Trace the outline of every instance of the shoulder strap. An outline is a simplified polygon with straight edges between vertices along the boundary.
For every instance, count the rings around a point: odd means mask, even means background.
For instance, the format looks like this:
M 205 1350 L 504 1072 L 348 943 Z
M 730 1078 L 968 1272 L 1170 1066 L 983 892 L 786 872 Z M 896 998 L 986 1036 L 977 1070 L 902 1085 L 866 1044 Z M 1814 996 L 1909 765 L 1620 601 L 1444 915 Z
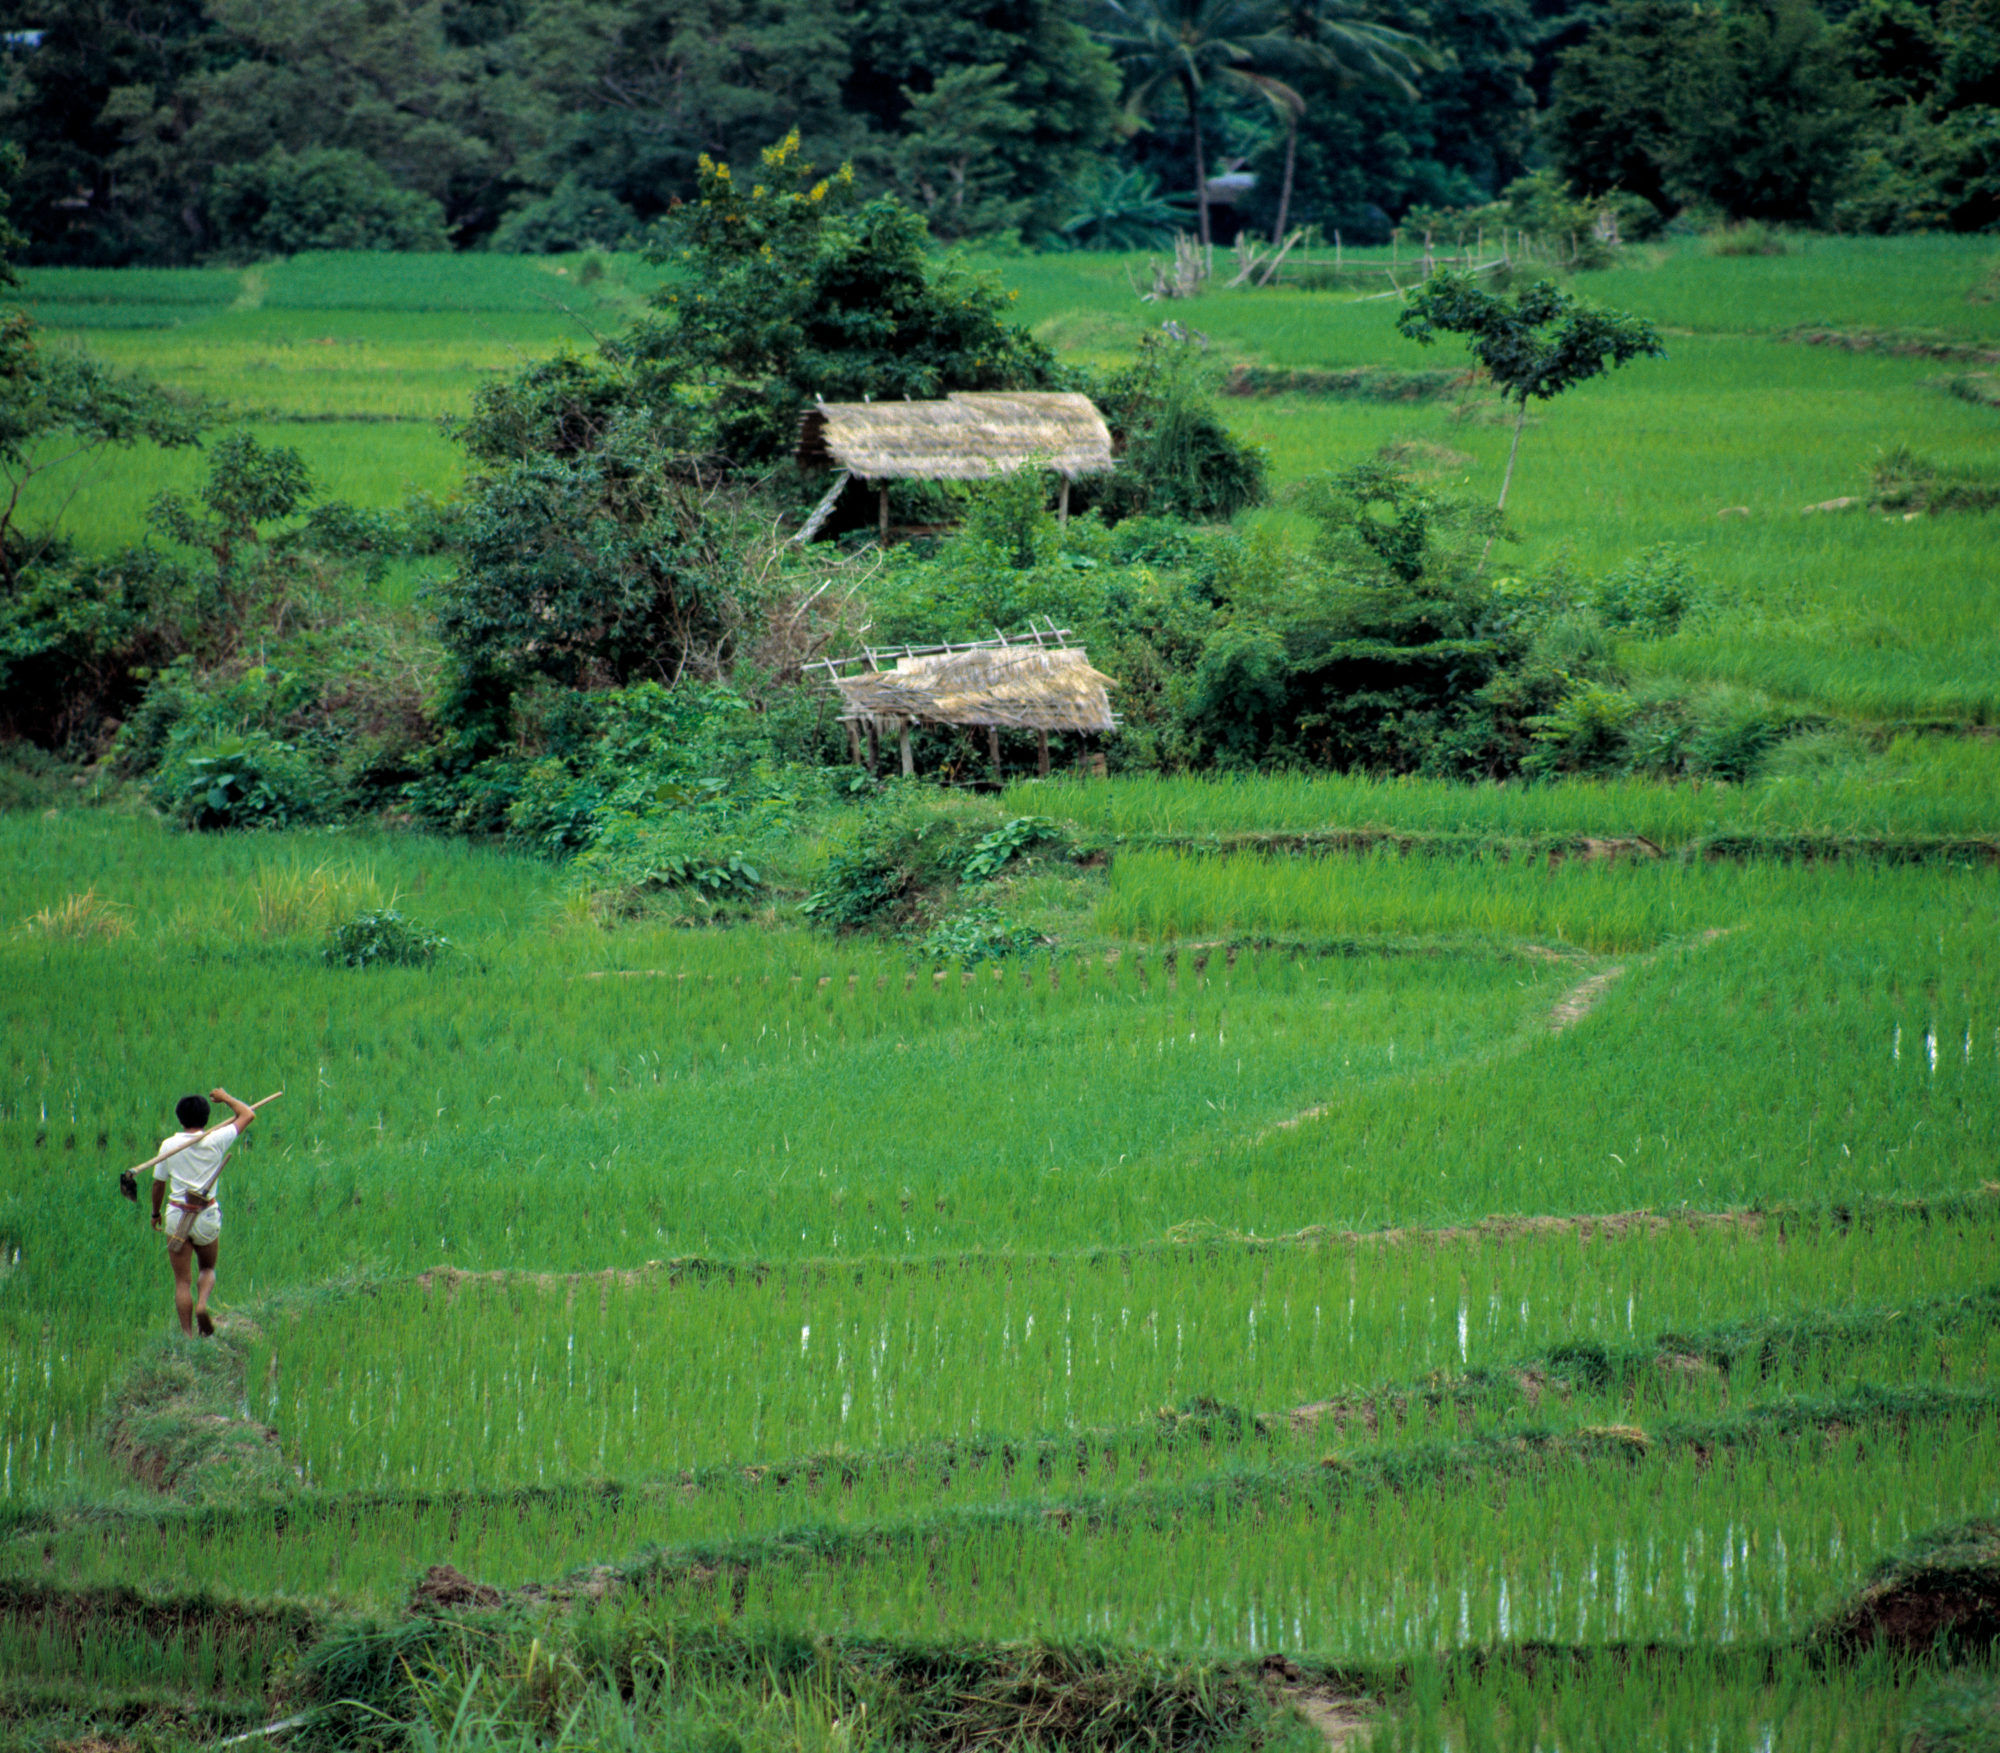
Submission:
M 228 1147 L 224 1147 L 222 1158 L 218 1161 L 206 1180 L 200 1187 L 191 1190 L 199 1197 L 206 1198 L 212 1190 L 226 1161 L 226 1156 Z M 213 1131 L 218 1131 L 228 1126 L 235 1125 L 237 1121 L 233 1120 L 223 1122 L 203 1137 L 211 1136 Z

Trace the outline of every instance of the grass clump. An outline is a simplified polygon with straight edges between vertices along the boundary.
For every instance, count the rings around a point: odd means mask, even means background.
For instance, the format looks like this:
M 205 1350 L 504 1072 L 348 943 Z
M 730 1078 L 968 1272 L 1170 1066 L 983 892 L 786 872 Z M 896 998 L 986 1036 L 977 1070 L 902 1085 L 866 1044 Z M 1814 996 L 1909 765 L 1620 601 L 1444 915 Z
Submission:
M 1899 444 L 1880 456 L 1871 467 L 1872 489 L 1868 500 L 1873 509 L 1910 516 L 1939 513 L 1984 511 L 2000 506 L 2000 479 L 1966 467 L 1946 465 Z
M 22 917 L 22 929 L 30 936 L 54 940 L 97 939 L 114 942 L 131 932 L 131 909 L 100 895 L 93 886 L 40 908 Z
M 392 907 L 367 911 L 331 929 L 323 956 L 328 964 L 356 968 L 379 967 L 429 967 L 451 946 L 450 939 L 438 931 L 407 918 Z

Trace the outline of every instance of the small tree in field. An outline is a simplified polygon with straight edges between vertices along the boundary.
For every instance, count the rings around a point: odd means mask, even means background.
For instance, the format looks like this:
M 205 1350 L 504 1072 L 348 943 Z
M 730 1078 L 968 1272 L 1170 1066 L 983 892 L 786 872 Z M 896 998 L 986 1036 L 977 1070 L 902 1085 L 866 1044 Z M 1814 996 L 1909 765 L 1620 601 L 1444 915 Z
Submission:
M 1642 317 L 1592 307 L 1547 280 L 1535 282 L 1513 299 L 1481 289 L 1468 274 L 1444 272 L 1431 277 L 1411 298 L 1397 321 L 1400 333 L 1427 346 L 1444 333 L 1463 334 L 1475 360 L 1519 407 L 1497 509 L 1505 509 L 1529 401 L 1551 399 L 1569 388 L 1639 357 L 1665 357 L 1653 325 Z

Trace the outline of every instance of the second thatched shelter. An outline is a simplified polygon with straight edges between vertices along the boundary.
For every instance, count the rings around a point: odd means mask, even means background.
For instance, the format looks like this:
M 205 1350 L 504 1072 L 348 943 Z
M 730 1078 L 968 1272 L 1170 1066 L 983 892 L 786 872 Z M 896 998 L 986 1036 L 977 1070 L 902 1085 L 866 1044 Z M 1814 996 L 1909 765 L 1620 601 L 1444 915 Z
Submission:
M 818 404 L 802 416 L 796 459 L 807 468 L 838 468 L 840 475 L 795 540 L 808 542 L 827 518 L 850 480 L 859 479 L 878 489 L 882 534 L 887 535 L 887 483 L 897 480 L 988 480 L 1031 466 L 1046 468 L 1063 478 L 1062 507 L 1066 517 L 1069 483 L 1077 477 L 1111 472 L 1114 467 L 1110 430 L 1088 396 L 1063 392 L 954 392 L 940 400 Z
M 1117 727 L 1108 692 L 1116 683 L 1090 665 L 1084 650 L 1067 644 L 1067 632 L 1054 628 L 1022 638 L 868 652 L 814 666 L 825 670 L 842 699 L 842 717 L 854 734 L 857 756 L 863 729 L 872 751 L 883 731 L 894 731 L 900 739 L 904 773 L 913 771 L 909 731 L 916 724 L 986 728 L 994 766 L 999 767 L 998 736 L 1001 729 L 1035 731 L 1040 771 L 1047 773 L 1049 732 L 1110 734 Z

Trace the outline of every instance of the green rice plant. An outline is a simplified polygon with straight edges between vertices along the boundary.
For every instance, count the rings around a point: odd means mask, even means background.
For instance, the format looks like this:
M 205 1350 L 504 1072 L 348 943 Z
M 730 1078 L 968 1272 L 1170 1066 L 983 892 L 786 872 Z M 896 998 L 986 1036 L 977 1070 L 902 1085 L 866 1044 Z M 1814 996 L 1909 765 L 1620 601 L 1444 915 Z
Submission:
M 1765 1245 L 1643 1234 L 1574 1259 L 1561 1247 L 1498 1254 L 1487 1246 L 1365 1258 L 1342 1249 L 1281 1255 L 1143 1256 L 1089 1270 L 1002 1259 L 932 1277 L 795 1269 L 732 1285 L 728 1274 L 648 1275 L 628 1288 L 607 1280 L 432 1283 L 376 1293 L 358 1333 L 353 1306 L 310 1304 L 274 1323 L 248 1374 L 263 1385 L 260 1408 L 314 1486 L 340 1490 L 541 1484 L 571 1477 L 643 1479 L 711 1466 L 850 1452 L 902 1451 L 951 1438 L 1008 1444 L 1045 1431 L 1145 1430 L 1159 1406 L 1235 1406 L 1238 1419 L 1314 1406 L 1295 1434 L 1310 1445 L 1323 1424 L 1349 1440 L 1373 1423 L 1408 1430 L 1391 1384 L 1426 1373 L 1535 1368 L 1545 1381 L 1565 1357 L 1606 1357 L 1649 1324 L 1704 1326 L 1729 1307 L 1763 1320 L 1832 1280 L 1866 1303 L 1908 1282 L 1903 1248 L 1796 1239 L 1788 1256 Z M 1607 1401 L 1586 1394 L 1563 1419 L 1582 1425 L 1620 1406 L 1737 1404 L 1759 1392 L 1745 1374 L 1703 1388 L 1698 1371 L 1661 1380 L 1689 1390 L 1658 1401 L 1638 1383 Z M 1776 1397 L 1851 1380 L 1856 1357 L 1774 1369 L 1768 1391 Z M 1926 1277 L 1983 1270 L 1984 1230 L 1926 1256 Z M 1452 1427 L 1464 1406 L 1496 1430 L 1522 1412 L 1453 1395 L 1415 1425 Z M 1992 1349 L 1979 1328 L 1954 1347 L 1959 1370 L 1973 1369 Z M 1701 1296 L 1711 1271 L 1734 1274 L 1732 1302 Z M 1559 1333 L 1566 1350 L 1533 1367 L 1519 1361 Z M 1884 1379 L 1907 1379 L 1913 1360 L 1890 1349 Z M 1553 1385 L 1531 1402 L 1555 1416 Z M 1642 1298 L 1639 1283 L 1652 1271 L 1662 1282 Z
M 1050 781 L 1012 788 L 1010 808 L 1034 803 L 1083 829 L 1141 840 L 1156 838 L 1195 843 L 1235 835 L 1367 831 L 1464 836 L 1473 841 L 1543 837 L 1645 838 L 1669 852 L 1724 833 L 1878 836 L 1990 836 L 2000 829 L 2000 748 L 1988 740 L 1903 737 L 1879 753 L 1860 755 L 1841 744 L 1824 765 L 1804 764 L 1745 785 L 1670 784 L 1644 779 L 1553 779 L 1530 784 L 1481 785 L 1349 775 L 1123 777 L 1106 781 Z
M 1635 1661 L 1622 1651 L 1529 1663 L 1491 1663 L 1474 1658 L 1419 1662 L 1408 1689 L 1371 1720 L 1356 1744 L 1370 1753 L 1429 1753 L 1527 1742 L 1564 1753 L 1709 1753 L 1717 1746 L 1807 1748 L 1844 1753 L 1897 1745 L 1905 1718 L 1934 1682 L 1923 1669 L 1880 1658 L 1855 1668 L 1830 1670 L 1794 1652 L 1771 1662 L 1731 1662 L 1724 1653 L 1694 1648 L 1667 1648 Z
M 1282 1649 L 1337 1663 L 1391 1662 L 1410 1653 L 1511 1645 L 1675 1642 L 1766 1645 L 1797 1640 L 1833 1600 L 1850 1590 L 1877 1551 L 1985 1496 L 1995 1455 L 1989 1412 L 1918 1426 L 1904 1437 L 1778 1430 L 1727 1450 L 1607 1441 L 1597 1459 L 1577 1454 L 1485 1487 L 1372 1494 L 1346 1505 L 1337 1462 L 1268 1489 L 1252 1476 L 1225 1477 L 1149 1514 L 1141 1492 L 1100 1505 L 1047 1505 L 1040 1514 L 966 1513 L 949 1533 L 940 1518 L 883 1536 L 829 1541 L 802 1527 L 767 1542 L 650 1557 L 632 1582 L 644 1599 L 698 1616 L 727 1601 L 750 1622 L 942 1639 L 1018 1637 L 1028 1630 L 1230 1656 Z
M 1464 1221 L 1489 1215 L 1950 1195 L 1978 1185 L 1995 1148 L 1991 882 L 1981 874 L 1917 869 L 1676 866 L 1662 895 L 1735 930 L 1709 943 L 1693 934 L 1647 960 L 1606 966 L 1494 953 L 1272 953 L 1092 956 L 936 979 L 897 950 L 761 932 L 561 937 L 518 929 L 550 916 L 545 868 L 420 839 L 344 836 L 340 863 L 364 860 L 467 952 L 446 970 L 383 970 L 363 987 L 272 940 L 199 939 L 196 969 L 172 920 L 296 854 L 307 872 L 331 856 L 325 837 L 171 838 L 155 825 L 73 814 L 0 823 L 9 889 L 28 910 L 92 884 L 133 908 L 134 932 L 115 946 L 15 938 L 0 954 L 0 1227 L 22 1259 L 0 1282 L 0 1313 L 47 1381 L 22 1380 L 9 1417 L 19 1477 L 47 1484 L 88 1466 L 87 1421 L 127 1336 L 164 1315 L 162 1266 L 138 1224 L 109 1231 L 93 1204 L 40 1196 L 52 1159 L 110 1174 L 156 1149 L 174 1093 L 218 1082 L 289 1090 L 238 1158 L 225 1302 L 366 1268 L 371 1276 L 446 1266 L 577 1272 L 690 1254 L 782 1260 L 1153 1244 L 1191 1219 L 1239 1235 Z M 1503 873 L 1498 899 L 1562 888 L 1576 871 Z M 1270 1407 L 1225 1372 L 1186 1389 Z M 1364 868 L 1390 924 L 1419 905 Z M 766 1456 L 842 1440 L 835 1428 L 756 1445 Z M 1426 1342 L 1450 1354 L 1453 1334 L 1440 1312 Z M 1301 1397 L 1339 1391 L 1321 1375 Z

